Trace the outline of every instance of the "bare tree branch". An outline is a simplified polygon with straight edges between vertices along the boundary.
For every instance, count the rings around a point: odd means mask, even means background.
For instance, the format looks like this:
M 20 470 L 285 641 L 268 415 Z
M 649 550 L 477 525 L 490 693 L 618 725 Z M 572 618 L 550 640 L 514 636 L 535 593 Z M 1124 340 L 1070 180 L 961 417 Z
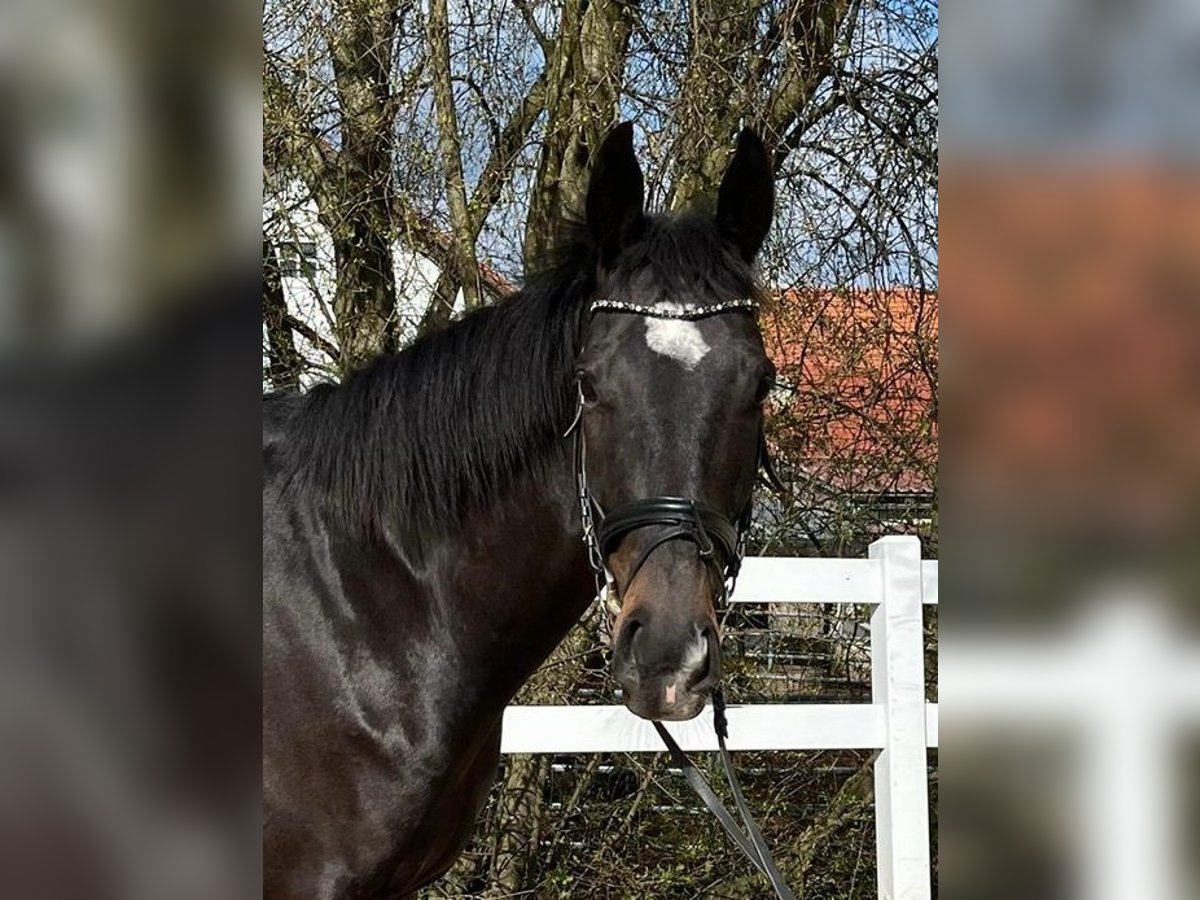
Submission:
M 499 198 L 504 185 L 511 176 L 518 156 L 536 120 L 541 113 L 545 90 L 545 72 L 537 78 L 514 114 L 502 131 L 481 174 L 469 204 L 470 232 L 472 242 L 477 240 L 489 214 Z M 457 281 L 451 267 L 442 266 L 429 307 L 422 318 L 419 330 L 423 334 L 441 327 L 448 321 L 453 311 L 453 300 L 457 290 Z
M 478 263 L 474 252 L 475 234 L 472 230 L 462 163 L 461 145 L 451 72 L 447 0 L 431 0 L 427 25 L 439 139 L 438 144 L 442 163 L 454 245 L 451 255 L 455 277 L 443 285 L 439 279 L 440 291 L 435 295 L 434 303 L 443 306 L 453 303 L 453 297 L 461 288 L 468 310 L 480 306 L 480 292 L 478 284 Z

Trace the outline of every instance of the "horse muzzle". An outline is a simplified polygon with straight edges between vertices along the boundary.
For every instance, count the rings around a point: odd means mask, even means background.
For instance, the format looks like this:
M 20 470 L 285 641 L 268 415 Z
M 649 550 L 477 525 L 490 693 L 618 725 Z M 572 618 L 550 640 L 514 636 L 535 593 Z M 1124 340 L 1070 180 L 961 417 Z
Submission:
M 625 704 L 635 715 L 649 720 L 668 721 L 692 719 L 702 710 L 709 695 L 720 679 L 720 654 L 715 629 L 710 618 L 704 617 L 688 622 L 673 622 L 656 610 L 638 609 L 620 618 L 613 653 L 613 675 L 623 691 Z

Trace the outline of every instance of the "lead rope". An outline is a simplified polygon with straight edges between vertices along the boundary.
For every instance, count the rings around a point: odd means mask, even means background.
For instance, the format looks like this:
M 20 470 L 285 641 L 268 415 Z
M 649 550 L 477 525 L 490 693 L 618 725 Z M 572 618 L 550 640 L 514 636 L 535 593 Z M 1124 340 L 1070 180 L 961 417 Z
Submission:
M 796 900 L 794 895 L 775 862 L 749 809 L 735 772 L 731 756 L 726 744 L 727 724 L 723 691 L 718 686 L 712 693 L 715 730 L 723 769 L 733 797 L 734 803 L 745 830 L 741 828 L 700 772 L 661 722 L 656 721 L 652 723 L 666 746 L 676 766 L 680 768 L 688 784 L 717 819 L 729 836 L 760 873 L 769 880 L 779 900 Z
M 744 830 L 738 824 L 703 776 L 660 721 L 652 721 L 653 725 L 688 784 L 717 819 L 729 836 L 760 873 L 768 879 L 779 900 L 796 900 L 794 895 L 774 860 L 763 836 L 749 808 L 735 771 L 731 754 L 727 747 L 728 727 L 725 696 L 719 684 L 712 690 L 713 725 L 717 738 L 721 764 Z M 725 604 L 732 589 L 722 582 L 721 601 Z M 739 552 L 738 567 L 741 561 Z
M 731 755 L 726 745 L 727 725 L 723 690 L 719 686 L 713 690 L 714 726 L 717 736 L 722 766 L 737 809 L 752 843 L 760 856 L 761 869 L 768 878 L 780 900 L 796 900 L 773 858 L 762 834 L 749 809 L 736 774 Z

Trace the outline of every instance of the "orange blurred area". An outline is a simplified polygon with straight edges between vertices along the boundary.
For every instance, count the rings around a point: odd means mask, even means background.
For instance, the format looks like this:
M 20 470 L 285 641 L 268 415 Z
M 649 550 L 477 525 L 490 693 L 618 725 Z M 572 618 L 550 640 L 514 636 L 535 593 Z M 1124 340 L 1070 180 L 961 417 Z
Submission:
M 946 31 L 942 130 L 950 147 L 939 183 L 940 287 L 950 299 L 942 468 L 942 592 L 951 622 L 940 665 L 945 734 L 950 736 L 944 867 L 952 891 L 969 896 L 1171 900 L 1197 896 L 1195 759 L 1200 722 L 1198 615 L 1200 504 L 1200 220 L 1194 3 L 1014 3 L 955 5 L 957 28 Z
M 1013 165 L 952 168 L 943 180 L 941 251 L 946 293 L 952 298 L 947 358 L 948 462 L 944 483 L 946 501 L 970 522 L 1003 528 L 1021 545 L 1058 537 L 1063 551 L 1089 559 L 1089 543 L 1098 558 L 1192 564 L 1179 550 L 1194 541 L 1200 497 L 1200 194 L 1200 171 L 1132 166 Z

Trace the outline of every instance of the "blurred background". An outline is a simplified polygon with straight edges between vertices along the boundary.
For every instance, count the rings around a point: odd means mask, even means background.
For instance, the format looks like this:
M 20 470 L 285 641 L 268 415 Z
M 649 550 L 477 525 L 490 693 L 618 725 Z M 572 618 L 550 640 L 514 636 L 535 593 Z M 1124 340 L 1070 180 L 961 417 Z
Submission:
M 960 2 L 948 14 L 948 105 L 941 115 L 938 6 L 919 2 L 618 3 L 274 0 L 266 5 L 14 0 L 0 9 L 0 745 L 0 866 L 12 897 L 231 896 L 259 891 L 259 705 L 257 393 L 328 380 L 518 286 L 581 197 L 590 149 L 613 120 L 633 119 L 652 206 L 677 209 L 710 196 L 739 126 L 758 127 L 775 152 L 780 211 L 762 265 L 774 301 L 762 324 L 781 375 L 770 426 L 788 491 L 763 505 L 754 552 L 853 556 L 878 533 L 918 533 L 926 556 L 940 557 L 942 510 L 949 500 L 951 637 L 938 662 L 939 621 L 927 620 L 929 699 L 950 690 L 943 731 L 951 735 L 950 889 L 963 897 L 1188 897 L 1200 894 L 1197 615 L 1200 454 L 1199 14 L 1186 2 Z M 759 885 L 653 757 L 511 758 L 465 858 L 428 896 L 754 896 Z M 771 844 L 806 897 L 873 896 L 872 806 L 865 754 L 823 753 L 739 757 Z M 768 702 L 868 695 L 858 621 L 748 609 L 730 624 L 732 699 Z M 595 620 L 585 620 L 520 702 L 610 702 Z M 942 230 L 948 237 L 952 297 L 950 467 L 941 471 L 938 311 Z M 930 788 L 939 827 L 940 761 L 930 756 Z
M 227 897 L 259 891 L 261 705 L 257 461 L 259 340 L 261 161 L 259 11 L 237 3 L 16 1 L 0 5 L 0 864 L 6 897 Z
M 1200 506 L 1200 147 L 1196 64 L 1200 16 L 1193 3 L 1056 2 L 955 3 L 946 20 L 941 249 L 955 311 L 947 341 L 947 465 L 940 471 L 947 550 L 942 589 L 951 610 L 941 666 L 950 784 L 941 830 L 947 852 L 943 883 L 954 895 L 1111 898 L 1199 897 L 1200 643 L 1197 639 Z

